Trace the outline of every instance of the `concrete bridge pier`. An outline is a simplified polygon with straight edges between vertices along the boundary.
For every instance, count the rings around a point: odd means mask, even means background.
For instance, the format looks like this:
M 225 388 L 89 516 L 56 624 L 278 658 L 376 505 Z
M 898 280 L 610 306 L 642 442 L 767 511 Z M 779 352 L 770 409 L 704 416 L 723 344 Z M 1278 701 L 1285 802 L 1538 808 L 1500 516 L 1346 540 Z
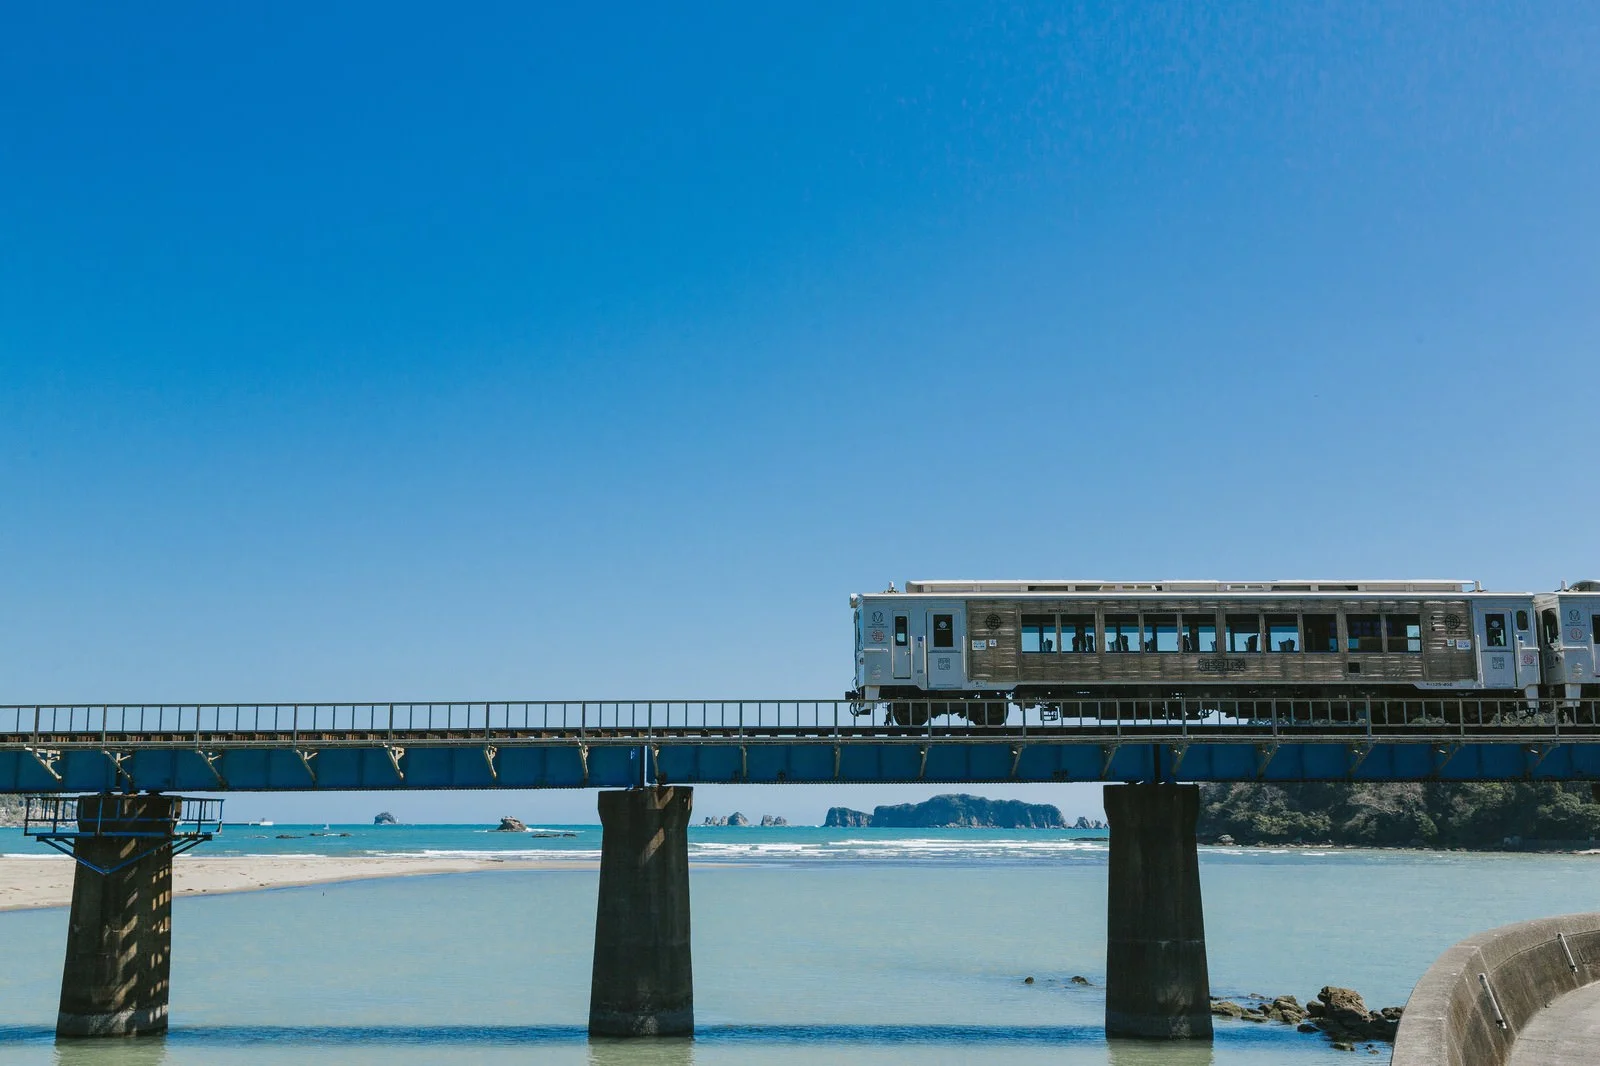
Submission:
M 687 831 L 692 805 L 692 788 L 649 787 L 598 793 L 603 833 L 589 1022 L 590 1036 L 689 1036 L 694 1029 L 690 929 L 690 902 L 687 855 Z
M 128 1036 L 166 1032 L 168 1025 L 169 979 L 171 951 L 172 839 L 183 800 L 165 795 L 120 795 L 107 793 L 80 797 L 77 808 L 79 836 L 74 842 L 75 874 L 56 1032 L 58 1038 Z
M 1196 837 L 1199 791 L 1196 785 L 1130 784 L 1105 786 L 1103 798 L 1110 828 L 1108 911 L 1106 1034 L 1111 1037 L 1209 1040 L 1213 1034 Z

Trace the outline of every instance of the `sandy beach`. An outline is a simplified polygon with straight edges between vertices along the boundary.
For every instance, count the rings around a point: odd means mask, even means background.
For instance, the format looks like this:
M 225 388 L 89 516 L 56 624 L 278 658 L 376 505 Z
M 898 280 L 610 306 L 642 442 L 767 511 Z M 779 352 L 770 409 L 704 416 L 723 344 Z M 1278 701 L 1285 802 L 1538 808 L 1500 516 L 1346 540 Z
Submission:
M 574 859 L 482 857 L 300 857 L 284 856 L 212 857 L 185 854 L 174 861 L 174 891 L 177 896 L 230 893 L 368 879 L 505 870 L 547 870 L 598 869 L 596 860 Z M 0 911 L 65 906 L 70 902 L 74 869 L 72 859 L 54 855 L 24 858 L 0 857 Z

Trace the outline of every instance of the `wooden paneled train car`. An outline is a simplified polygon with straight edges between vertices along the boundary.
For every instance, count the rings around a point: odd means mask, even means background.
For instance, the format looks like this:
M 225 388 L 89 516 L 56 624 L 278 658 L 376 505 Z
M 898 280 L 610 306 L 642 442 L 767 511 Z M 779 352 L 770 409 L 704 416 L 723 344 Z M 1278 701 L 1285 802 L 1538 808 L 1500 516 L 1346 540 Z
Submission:
M 908 581 L 904 591 L 851 595 L 855 626 L 856 678 L 848 699 L 889 702 L 893 721 L 926 720 L 928 707 L 982 724 L 999 724 L 1003 704 L 1044 705 L 1066 701 L 1404 699 L 1431 692 L 1496 699 L 1593 696 L 1600 625 L 1600 585 L 1586 581 L 1550 594 L 1484 592 L 1476 583 L 1452 581 L 1107 582 L 1081 581 Z

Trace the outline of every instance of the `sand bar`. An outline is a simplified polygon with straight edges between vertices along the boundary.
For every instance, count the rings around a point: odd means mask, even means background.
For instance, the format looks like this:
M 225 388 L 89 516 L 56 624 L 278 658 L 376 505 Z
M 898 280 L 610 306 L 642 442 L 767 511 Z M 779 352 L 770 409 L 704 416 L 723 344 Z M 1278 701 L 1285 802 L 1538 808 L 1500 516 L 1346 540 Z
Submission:
M 598 869 L 597 859 L 534 857 L 526 859 L 499 856 L 467 857 L 354 856 L 348 857 L 183 855 L 174 860 L 174 892 L 178 896 L 227 893 L 370 879 L 489 871 Z M 65 856 L 0 857 L 0 911 L 65 906 L 70 903 L 75 864 Z

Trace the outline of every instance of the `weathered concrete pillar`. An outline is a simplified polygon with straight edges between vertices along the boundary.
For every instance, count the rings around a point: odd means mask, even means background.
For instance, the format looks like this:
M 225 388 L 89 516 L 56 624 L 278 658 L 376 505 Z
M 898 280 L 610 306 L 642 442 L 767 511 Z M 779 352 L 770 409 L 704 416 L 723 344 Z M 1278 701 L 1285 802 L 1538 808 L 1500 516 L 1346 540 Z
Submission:
M 1200 793 L 1195 785 L 1136 784 L 1105 786 L 1103 798 L 1110 828 L 1108 916 L 1106 1030 L 1107 1036 L 1167 1039 L 1213 1037 L 1213 1027 L 1209 1007 L 1209 984 L 1195 833 Z
M 100 794 L 80 797 L 78 804 L 79 831 L 111 834 L 80 837 L 73 843 L 77 859 L 57 1025 L 57 1037 L 127 1036 L 167 1031 L 171 940 L 171 838 L 182 800 L 173 796 Z M 114 871 L 104 875 L 84 863 Z
M 591 1036 L 660 1036 L 692 1034 L 694 1022 L 690 932 L 690 902 L 687 855 L 687 830 L 692 804 L 692 788 L 662 787 L 599 793 L 599 809 L 603 833 L 589 1023 Z

